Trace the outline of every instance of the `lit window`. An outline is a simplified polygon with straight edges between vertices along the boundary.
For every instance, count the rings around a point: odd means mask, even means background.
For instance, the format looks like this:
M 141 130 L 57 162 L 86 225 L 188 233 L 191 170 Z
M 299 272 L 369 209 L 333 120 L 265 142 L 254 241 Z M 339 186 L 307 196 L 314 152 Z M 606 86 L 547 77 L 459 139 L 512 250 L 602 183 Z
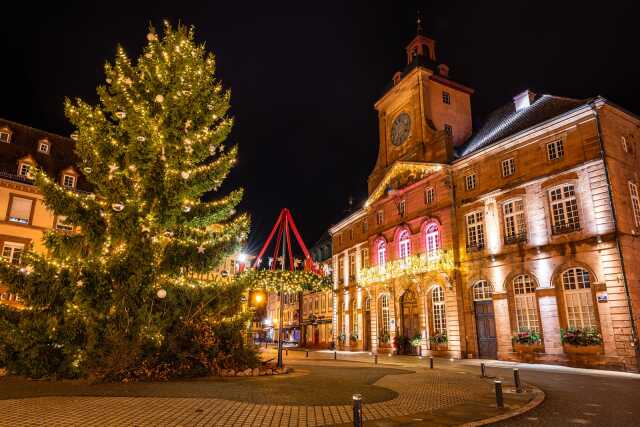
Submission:
M 505 243 L 508 244 L 522 241 L 526 241 L 526 227 L 524 209 L 524 204 L 522 199 L 518 199 L 516 200 L 509 201 L 503 204 L 504 223 L 505 233 Z
M 442 100 L 444 104 L 451 104 L 451 98 L 449 93 L 445 91 L 443 91 L 442 94 Z
M 435 191 L 433 187 L 429 187 L 425 189 L 425 204 L 430 205 L 432 205 L 435 201 Z
M 63 176 L 63 186 L 67 188 L 75 188 L 76 178 L 75 176 L 66 174 L 64 175 Z
M 399 238 L 399 257 L 404 261 L 406 261 L 410 255 L 410 236 L 408 230 L 405 230 L 400 233 Z
M 38 145 L 38 150 L 40 153 L 49 154 L 49 150 L 50 146 L 49 147 L 49 142 L 45 141 L 40 141 Z
M 19 164 L 18 173 L 19 175 L 24 177 L 31 178 L 31 173 L 32 165 L 29 163 L 21 163 Z
M 339 283 L 343 283 L 344 277 L 344 256 L 340 256 L 338 260 L 338 267 L 337 265 L 338 273 L 338 279 Z
M 0 132 L 0 142 L 5 143 L 10 143 L 11 135 L 11 133 L 5 130 L 1 131 Z
M 357 307 L 357 300 L 354 300 L 352 304 L 352 335 L 357 336 L 359 335 L 359 331 Z
M 480 280 L 473 285 L 473 297 L 474 301 L 478 301 L 491 300 L 492 296 L 492 289 L 489 283 L 485 280 Z
M 364 248 L 362 249 L 361 258 L 361 265 L 363 269 L 366 268 L 368 268 L 369 264 L 369 250 L 368 248 Z
M 9 263 L 16 264 L 20 264 L 22 254 L 24 250 L 24 244 L 9 242 L 4 242 L 2 253 L 2 255 Z
M 552 230 L 553 234 L 557 234 L 579 230 L 580 225 L 577 202 L 575 192 L 574 185 L 567 184 L 549 190 L 549 195 L 552 218 Z
M 57 230 L 66 231 L 71 231 L 73 230 L 73 226 L 71 224 L 67 223 L 67 217 L 62 215 L 58 215 L 56 218 L 56 222 L 55 227 Z
M 640 201 L 638 193 L 638 189 L 636 184 L 629 181 L 628 183 L 629 187 L 632 208 L 634 217 L 635 225 L 636 227 L 640 227 Z
M 406 199 L 405 201 L 404 199 L 400 201 L 398 205 L 398 211 L 400 216 L 403 217 L 405 216 L 406 210 Z
M 390 324 L 389 301 L 389 297 L 386 293 L 380 296 L 380 336 L 389 335 L 390 331 Z
M 432 288 L 432 299 L 433 321 L 433 330 L 434 334 L 447 335 L 446 326 L 446 319 L 445 300 L 444 291 L 442 287 L 437 285 Z
M 437 255 L 440 245 L 439 230 L 437 224 L 430 224 L 426 229 L 425 235 L 426 243 L 426 253 L 428 258 L 431 258 Z
M 382 210 L 378 210 L 376 216 L 376 221 L 377 225 L 382 225 L 384 221 L 384 217 L 383 212 Z
M 593 304 L 593 298 L 590 287 L 590 276 L 588 270 L 581 268 L 572 268 L 562 273 L 562 278 L 567 316 L 567 323 L 569 327 L 580 328 L 593 328 L 597 327 L 595 312 Z
M 483 215 L 482 211 L 477 211 L 466 215 L 467 241 L 467 250 L 478 250 L 484 248 L 484 238 Z
M 515 172 L 515 162 L 514 158 L 510 158 L 505 160 L 504 159 L 501 163 L 502 167 L 502 175 L 503 177 L 507 177 L 513 175 Z
M 355 253 L 350 253 L 349 256 L 349 275 L 350 279 L 353 279 L 355 276 L 356 263 L 355 262 Z
M 535 291 L 535 287 L 529 275 L 525 274 L 516 276 L 512 282 L 515 301 L 516 320 L 518 332 L 539 331 L 539 324 Z
M 475 189 L 477 185 L 477 178 L 475 173 L 472 173 L 465 176 L 465 190 L 468 191 Z
M 383 241 L 379 241 L 377 251 L 378 255 L 377 259 L 378 261 L 378 265 L 383 269 L 386 263 L 386 243 Z
M 9 221 L 24 224 L 29 224 L 31 219 L 31 213 L 33 204 L 33 200 L 15 196 L 11 200 L 11 205 L 9 211 Z
M 564 149 L 562 140 L 557 140 L 547 144 L 547 154 L 549 160 L 557 160 L 561 159 L 564 155 Z
M 453 137 L 453 130 L 452 126 L 448 124 L 444 124 L 444 130 L 445 132 L 449 137 Z

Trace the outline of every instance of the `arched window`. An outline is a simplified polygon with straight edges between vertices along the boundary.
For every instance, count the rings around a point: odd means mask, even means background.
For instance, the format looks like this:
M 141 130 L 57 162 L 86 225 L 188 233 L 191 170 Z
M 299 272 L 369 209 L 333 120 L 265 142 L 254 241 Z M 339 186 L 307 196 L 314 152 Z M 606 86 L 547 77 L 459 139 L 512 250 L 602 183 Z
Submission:
M 370 297 L 368 297 L 365 299 L 365 303 L 364 306 L 366 312 L 370 311 L 370 307 L 371 301 Z
M 535 291 L 535 286 L 528 274 L 523 274 L 515 277 L 512 282 L 515 301 L 516 319 L 518 332 L 535 331 L 539 331 L 539 321 L 537 311 L 537 307 Z
M 378 258 L 378 264 L 380 267 L 384 267 L 386 263 L 386 244 L 382 239 L 378 244 L 377 250 Z
M 359 334 L 359 329 L 358 331 L 359 326 L 358 321 L 357 304 L 357 300 L 354 300 L 352 304 L 352 323 L 351 321 L 352 327 L 352 335 L 358 336 Z
M 432 288 L 431 294 L 432 300 L 433 322 L 433 334 L 439 334 L 446 335 L 446 325 L 445 302 L 444 290 L 441 286 L 437 285 Z
M 408 230 L 405 230 L 400 233 L 399 238 L 399 255 L 400 259 L 405 260 L 409 259 L 410 253 L 410 235 Z
M 593 328 L 597 327 L 595 312 L 593 304 L 593 299 L 590 287 L 590 276 L 588 271 L 583 268 L 576 267 L 564 271 L 562 275 L 562 279 L 568 326 L 576 328 Z
M 427 257 L 431 258 L 437 255 L 438 250 L 440 247 L 440 242 L 439 229 L 437 224 L 430 224 L 426 229 L 425 233 L 426 245 L 425 243 Z
M 390 331 L 390 324 L 389 301 L 389 294 L 383 294 L 380 298 L 379 320 L 380 324 L 380 336 L 389 335 Z
M 474 301 L 478 301 L 491 300 L 492 296 L 492 289 L 490 284 L 485 280 L 478 280 L 473 286 L 473 297 Z

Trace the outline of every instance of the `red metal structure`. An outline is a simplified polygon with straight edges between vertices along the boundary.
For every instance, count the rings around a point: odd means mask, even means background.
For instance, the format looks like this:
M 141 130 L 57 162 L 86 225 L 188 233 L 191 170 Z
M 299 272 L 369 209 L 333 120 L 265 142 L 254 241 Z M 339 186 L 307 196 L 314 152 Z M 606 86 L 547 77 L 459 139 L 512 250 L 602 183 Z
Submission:
M 274 261 L 278 258 L 278 254 L 282 254 L 282 269 L 284 269 L 286 258 L 288 252 L 290 270 L 295 270 L 295 261 L 291 247 L 291 240 L 290 231 L 291 229 L 304 255 L 304 270 L 313 272 L 320 275 L 321 273 L 313 261 L 309 252 L 303 241 L 292 217 L 290 211 L 284 207 L 281 211 L 275 224 L 257 257 L 253 267 L 256 268 L 260 265 L 262 258 L 273 238 L 276 236 L 276 243 L 274 248 L 273 257 Z M 276 262 L 272 262 L 269 268 L 275 271 Z

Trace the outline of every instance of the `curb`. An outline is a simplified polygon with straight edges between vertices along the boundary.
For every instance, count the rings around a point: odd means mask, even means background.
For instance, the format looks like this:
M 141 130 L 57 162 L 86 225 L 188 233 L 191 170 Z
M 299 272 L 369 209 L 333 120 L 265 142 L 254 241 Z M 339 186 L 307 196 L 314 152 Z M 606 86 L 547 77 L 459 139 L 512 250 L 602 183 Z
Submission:
M 545 393 L 537 387 L 530 385 L 528 386 L 533 389 L 535 396 L 531 401 L 516 410 L 485 419 L 462 424 L 459 426 L 464 427 L 471 427 L 484 426 L 516 417 L 525 413 L 537 407 L 542 403 L 543 403 L 546 397 Z

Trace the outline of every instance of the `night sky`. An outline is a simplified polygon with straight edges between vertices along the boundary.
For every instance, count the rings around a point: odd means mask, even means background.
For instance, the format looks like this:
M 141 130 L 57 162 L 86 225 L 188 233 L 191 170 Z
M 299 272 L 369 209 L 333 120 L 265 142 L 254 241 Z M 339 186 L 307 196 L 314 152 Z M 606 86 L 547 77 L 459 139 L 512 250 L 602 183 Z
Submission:
M 425 34 L 435 39 L 438 59 L 451 67 L 451 78 L 476 90 L 472 103 L 475 129 L 486 115 L 524 89 L 570 97 L 585 98 L 599 94 L 639 115 L 640 108 L 638 11 L 630 9 L 632 2 L 598 2 L 598 8 L 587 2 L 472 2 L 412 2 L 388 1 L 375 5 L 362 2 L 205 2 L 130 2 L 67 3 L 19 6 L 10 13 L 4 8 L 0 32 L 1 117 L 67 136 L 71 131 L 61 108 L 65 96 L 96 102 L 95 87 L 104 79 L 103 64 L 114 57 L 116 44 L 120 42 L 133 57 L 146 42 L 147 27 L 150 22 L 160 29 L 163 18 L 196 26 L 196 37 L 217 55 L 218 75 L 232 91 L 232 109 L 236 123 L 230 139 L 240 147 L 239 163 L 225 187 L 243 186 L 247 192 L 240 209 L 248 211 L 254 220 L 248 249 L 256 251 L 282 206 L 290 208 L 307 244 L 312 245 L 329 226 L 343 217 L 349 195 L 360 201 L 366 197 L 366 181 L 376 159 L 378 144 L 377 119 L 373 106 L 394 73 L 405 65 L 404 48 L 415 34 L 416 7 L 422 10 Z

